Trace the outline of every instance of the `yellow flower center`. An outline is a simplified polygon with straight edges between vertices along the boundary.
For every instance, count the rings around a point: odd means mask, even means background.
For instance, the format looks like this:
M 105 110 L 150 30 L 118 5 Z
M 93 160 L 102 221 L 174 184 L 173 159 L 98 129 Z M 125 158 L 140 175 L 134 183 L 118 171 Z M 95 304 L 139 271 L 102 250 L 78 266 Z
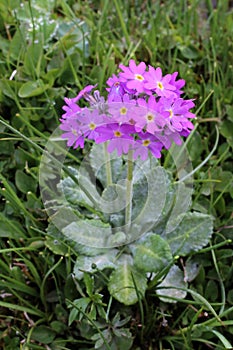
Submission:
M 115 131 L 114 134 L 116 137 L 121 137 L 122 135 L 123 134 L 119 131 Z
M 96 124 L 92 122 L 89 124 L 89 128 L 92 130 L 94 130 L 96 128 Z
M 78 135 L 76 129 L 73 129 L 72 127 L 71 131 L 73 135 L 77 136 Z
M 142 144 L 144 145 L 142 146 L 148 147 L 151 142 L 150 140 L 144 140 Z
M 143 81 L 144 79 L 144 77 L 143 76 L 139 74 L 135 74 L 135 79 L 139 81 Z
M 152 113 L 148 113 L 146 116 L 146 118 L 148 122 L 152 122 L 154 119 L 154 115 Z
M 169 109 L 169 117 L 172 118 L 173 117 L 173 113 L 172 109 Z
M 127 108 L 126 107 L 122 107 L 121 109 L 120 107 L 120 114 L 122 115 L 126 115 L 127 111 Z
M 163 90 L 164 88 L 162 83 L 160 81 L 159 83 L 158 81 L 157 86 L 160 90 Z

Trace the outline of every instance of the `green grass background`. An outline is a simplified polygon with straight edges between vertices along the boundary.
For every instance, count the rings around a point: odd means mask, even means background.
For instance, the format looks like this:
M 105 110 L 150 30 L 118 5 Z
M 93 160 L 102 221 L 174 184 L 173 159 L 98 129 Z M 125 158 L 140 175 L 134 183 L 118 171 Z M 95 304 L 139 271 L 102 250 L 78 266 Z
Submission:
M 185 98 L 195 98 L 197 118 L 194 131 L 187 142 L 193 166 L 197 166 L 208 157 L 216 142 L 217 129 L 220 135 L 217 149 L 206 163 L 195 175 L 194 184 L 193 209 L 214 215 L 215 231 L 209 246 L 198 253 L 196 258 L 201 265 L 198 276 L 189 286 L 204 299 L 197 299 L 194 294 L 175 304 L 161 305 L 151 292 L 141 305 L 124 307 L 111 301 L 107 306 L 112 318 L 119 312 L 130 319 L 124 326 L 132 335 L 131 349 L 232 349 L 233 329 L 233 268 L 232 259 L 233 207 L 232 166 L 233 128 L 233 90 L 232 86 L 233 42 L 233 10 L 231 1 L 191 0 L 144 1 L 140 0 L 87 1 L 61 0 L 52 1 L 38 0 L 25 1 L 11 0 L 1 0 L 0 6 L 0 113 L 2 121 L 0 125 L 0 255 L 0 347 L 5 350 L 27 349 L 94 349 L 96 338 L 87 335 L 76 323 L 68 324 L 70 311 L 66 299 L 74 300 L 80 293 L 86 296 L 86 285 L 77 286 L 72 277 L 72 268 L 76 257 L 70 248 L 56 247 L 46 233 L 47 218 L 41 201 L 38 180 L 41 151 L 50 135 L 59 124 L 64 96 L 73 97 L 87 84 L 98 84 L 98 89 L 104 91 L 106 79 L 117 70 L 118 63 L 128 64 L 130 58 L 163 68 L 164 74 L 178 71 L 180 77 L 186 80 Z M 71 157 L 82 158 L 82 151 L 71 152 Z M 219 317 L 214 317 L 208 310 L 209 304 Z

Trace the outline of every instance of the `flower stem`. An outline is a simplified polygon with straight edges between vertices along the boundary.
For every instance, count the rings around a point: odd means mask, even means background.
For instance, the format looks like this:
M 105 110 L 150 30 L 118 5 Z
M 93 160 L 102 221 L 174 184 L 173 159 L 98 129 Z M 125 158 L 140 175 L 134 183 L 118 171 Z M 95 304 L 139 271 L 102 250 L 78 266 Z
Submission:
M 133 152 L 131 149 L 128 153 L 127 172 L 126 194 L 126 199 L 125 218 L 125 225 L 127 226 L 126 229 L 128 231 L 130 227 L 131 222 L 132 210 L 132 191 L 133 187 L 132 183 L 133 175 L 133 167 L 134 169 L 133 162 Z
M 107 149 L 107 142 L 105 142 L 104 145 L 105 161 L 107 162 L 105 163 L 106 169 L 107 183 L 107 187 L 108 186 L 112 185 L 112 174 L 111 163 L 109 153 Z

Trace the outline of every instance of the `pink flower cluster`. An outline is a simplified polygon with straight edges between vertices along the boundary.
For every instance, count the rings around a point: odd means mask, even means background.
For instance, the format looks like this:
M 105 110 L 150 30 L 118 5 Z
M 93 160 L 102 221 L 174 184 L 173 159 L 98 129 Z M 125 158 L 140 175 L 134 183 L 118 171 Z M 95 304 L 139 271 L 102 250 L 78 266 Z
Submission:
M 61 137 L 67 139 L 67 145 L 75 148 L 79 147 L 83 148 L 85 139 L 90 139 L 97 143 L 108 142 L 108 151 L 111 152 L 117 150 L 118 155 L 127 154 L 131 149 L 135 160 L 138 156 L 143 160 L 147 159 L 149 151 L 155 158 L 160 158 L 162 148 L 169 149 L 173 141 L 180 146 L 182 142 L 181 136 L 187 137 L 194 127 L 190 120 L 196 116 L 189 111 L 194 107 L 193 100 L 186 100 L 180 97 L 183 92 L 181 88 L 185 85 L 185 81 L 181 79 L 177 80 L 177 72 L 163 76 L 161 68 L 147 67 L 143 61 L 137 65 L 134 60 L 130 60 L 129 67 L 120 64 L 120 68 L 122 72 L 109 78 L 106 82 L 108 86 L 107 90 L 108 94 L 106 102 L 100 95 L 99 90 L 94 90 L 96 86 L 90 85 L 81 90 L 76 97 L 71 99 L 65 98 L 66 105 L 62 109 L 66 112 L 62 115 L 60 129 L 64 131 Z M 89 106 L 81 108 L 77 103 L 82 97 L 88 102 Z

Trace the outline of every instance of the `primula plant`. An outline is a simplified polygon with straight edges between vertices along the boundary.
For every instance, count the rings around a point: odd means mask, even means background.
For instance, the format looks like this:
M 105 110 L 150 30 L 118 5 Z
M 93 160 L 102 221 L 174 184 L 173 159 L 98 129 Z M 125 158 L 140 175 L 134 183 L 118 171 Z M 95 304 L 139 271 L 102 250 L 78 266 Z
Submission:
M 133 305 L 143 298 L 147 290 L 154 290 L 161 301 L 172 302 L 185 297 L 187 293 L 187 283 L 195 278 L 199 268 L 190 255 L 207 244 L 212 232 L 212 216 L 191 210 L 192 178 L 193 171 L 182 139 L 188 137 L 194 126 L 191 121 L 196 117 L 191 111 L 194 106 L 193 100 L 182 98 L 185 81 L 177 78 L 177 72 L 163 76 L 161 68 L 147 67 L 143 61 L 137 65 L 134 60 L 130 60 L 129 67 L 120 64 L 121 72 L 107 79 L 107 97 L 102 97 L 94 85 L 88 85 L 73 98 L 66 98 L 60 125 L 49 141 L 41 163 L 40 180 L 44 203 L 51 220 L 47 233 L 56 240 L 56 245 L 64 241 L 66 245 L 78 253 L 73 272 L 76 283 L 83 281 L 88 285 L 88 297 L 75 300 L 71 305 L 70 324 L 75 320 L 82 319 L 85 312 L 92 318 L 104 318 L 103 295 L 101 291 L 107 288 L 111 296 L 124 305 Z M 81 163 L 64 167 L 65 158 L 62 139 L 66 140 L 68 147 L 83 149 L 84 158 Z M 94 280 L 98 279 L 98 292 L 93 298 Z M 187 257 L 186 267 L 179 264 L 179 257 Z M 116 341 L 116 334 L 109 336 L 109 343 Z M 75 158 L 73 151 L 68 161 Z M 100 276 L 105 276 L 101 284 L 99 280 Z M 104 341 L 100 338 L 99 349 Z M 60 252 L 69 252 L 63 247 Z

